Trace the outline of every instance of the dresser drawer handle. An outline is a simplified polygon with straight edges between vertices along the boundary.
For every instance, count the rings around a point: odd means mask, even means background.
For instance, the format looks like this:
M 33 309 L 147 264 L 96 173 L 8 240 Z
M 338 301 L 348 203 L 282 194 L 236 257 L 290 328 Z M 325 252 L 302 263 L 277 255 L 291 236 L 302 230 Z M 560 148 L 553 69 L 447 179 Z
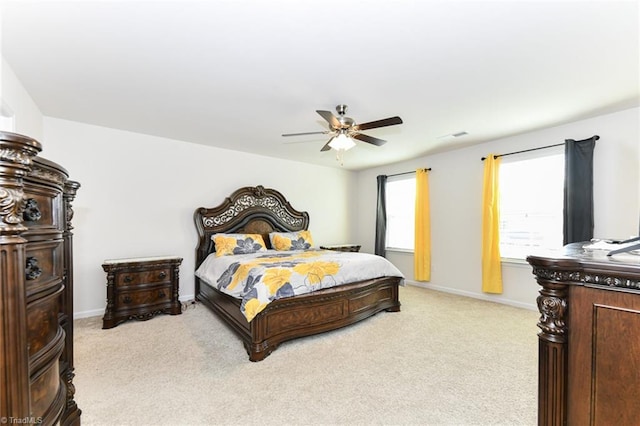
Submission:
M 123 299 L 123 303 L 128 304 L 132 302 L 132 300 L 130 296 L 125 296 Z
M 165 273 L 167 272 L 161 271 L 158 276 L 159 276 L 160 279 L 162 279 L 166 278 L 167 274 Z
M 159 291 L 158 296 L 160 298 L 164 298 L 165 296 L 165 295 L 164 291 Z
M 23 212 L 23 218 L 25 221 L 29 221 L 33 222 L 37 221 L 41 219 L 42 215 L 38 207 L 38 204 L 36 200 L 32 198 L 26 200 L 25 208 Z
M 27 257 L 26 262 L 25 270 L 26 276 L 26 280 L 35 280 L 41 275 L 42 271 L 38 264 L 38 260 L 34 257 Z
M 133 281 L 133 278 L 130 276 L 128 275 L 124 277 L 123 280 L 125 283 L 129 283 Z

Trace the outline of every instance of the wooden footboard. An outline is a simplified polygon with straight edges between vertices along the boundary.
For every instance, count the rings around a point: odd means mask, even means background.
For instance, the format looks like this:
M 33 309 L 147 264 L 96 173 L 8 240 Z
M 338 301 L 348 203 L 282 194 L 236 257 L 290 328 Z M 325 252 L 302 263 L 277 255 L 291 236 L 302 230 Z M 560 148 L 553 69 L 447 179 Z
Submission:
M 400 311 L 399 291 L 400 277 L 383 277 L 319 291 L 310 294 L 277 300 L 271 303 L 249 323 L 240 312 L 240 301 L 229 296 L 203 283 L 199 283 L 197 299 L 221 317 L 242 339 L 251 361 L 261 361 L 285 341 L 337 329 L 370 317 L 383 310 L 394 312 Z

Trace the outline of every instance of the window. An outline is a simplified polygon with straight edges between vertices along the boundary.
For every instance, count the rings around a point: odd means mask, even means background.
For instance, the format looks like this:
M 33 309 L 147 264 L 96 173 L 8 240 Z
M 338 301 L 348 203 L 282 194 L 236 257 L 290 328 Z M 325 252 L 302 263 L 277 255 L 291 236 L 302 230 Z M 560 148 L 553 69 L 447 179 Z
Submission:
M 562 248 L 563 238 L 564 157 L 564 153 L 556 150 L 542 155 L 516 160 L 508 160 L 504 158 L 500 165 L 499 174 L 500 200 L 500 252 L 502 258 L 524 259 L 533 252 L 542 249 Z
M 388 249 L 414 250 L 415 202 L 415 175 L 410 176 L 392 177 L 387 180 L 386 187 L 386 200 L 387 226 L 386 245 Z

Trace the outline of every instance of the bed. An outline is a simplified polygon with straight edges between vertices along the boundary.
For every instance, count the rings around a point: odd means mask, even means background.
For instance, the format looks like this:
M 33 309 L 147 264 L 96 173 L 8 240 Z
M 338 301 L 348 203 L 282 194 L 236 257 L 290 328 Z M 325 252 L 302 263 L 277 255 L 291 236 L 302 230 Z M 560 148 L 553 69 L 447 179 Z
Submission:
M 368 318 L 381 311 L 400 312 L 399 286 L 403 284 L 402 274 L 393 274 L 349 282 L 328 288 L 320 288 L 305 294 L 279 298 L 271 301 L 249 320 L 245 314 L 245 301 L 226 293 L 226 289 L 204 279 L 201 266 L 215 256 L 216 245 L 212 237 L 231 234 L 261 235 L 268 254 L 273 249 L 270 237 L 278 233 L 294 233 L 308 230 L 309 213 L 294 209 L 281 193 L 273 189 L 258 186 L 239 188 L 218 206 L 211 208 L 200 207 L 195 211 L 194 218 L 199 240 L 196 252 L 196 268 L 195 287 L 196 299 L 215 313 L 240 337 L 251 361 L 261 361 L 285 341 L 337 329 Z M 386 262 L 384 258 L 363 253 L 349 253 L 349 255 L 376 257 Z M 348 253 L 332 252 L 324 254 L 343 255 Z

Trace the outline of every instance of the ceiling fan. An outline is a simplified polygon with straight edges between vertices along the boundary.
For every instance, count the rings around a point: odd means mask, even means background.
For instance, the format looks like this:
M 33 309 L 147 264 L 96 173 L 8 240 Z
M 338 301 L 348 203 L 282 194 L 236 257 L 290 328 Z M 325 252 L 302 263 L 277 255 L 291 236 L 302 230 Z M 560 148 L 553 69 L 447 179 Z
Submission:
M 331 139 L 322 147 L 321 151 L 326 151 L 332 149 L 341 150 L 345 151 L 355 146 L 353 139 L 379 146 L 384 145 L 386 141 L 360 133 L 360 131 L 400 124 L 404 122 L 397 116 L 365 123 L 357 124 L 352 118 L 345 116 L 347 105 L 336 105 L 337 117 L 329 111 L 317 110 L 315 111 L 329 123 L 329 130 L 323 131 L 283 134 L 284 137 L 318 134 L 328 134 L 332 135 Z

